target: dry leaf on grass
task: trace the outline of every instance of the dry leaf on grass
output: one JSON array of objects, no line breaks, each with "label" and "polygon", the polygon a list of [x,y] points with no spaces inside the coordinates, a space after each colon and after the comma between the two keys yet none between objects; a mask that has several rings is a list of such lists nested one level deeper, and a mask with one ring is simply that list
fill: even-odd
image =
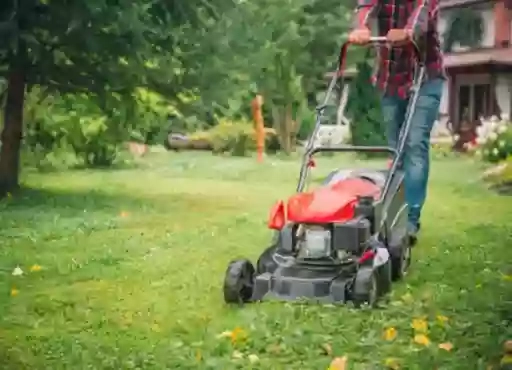
[{"label": "dry leaf on grass", "polygon": [[347,356],[343,356],[343,357],[340,358],[340,357],[334,359],[331,363],[328,369],[329,370],[347,370],[348,357]]},{"label": "dry leaf on grass", "polygon": [[393,327],[388,327],[384,332],[384,339],[388,341],[390,341],[394,340],[397,336],[397,330]]},{"label": "dry leaf on grass", "polygon": [[332,346],[330,345],[331,344],[325,343],[321,345],[321,347],[323,351],[327,356],[331,356],[332,354]]},{"label": "dry leaf on grass", "polygon": [[42,270],[42,267],[40,265],[36,264],[35,264],[31,266],[30,269],[31,272],[38,272]]},{"label": "dry leaf on grass", "polygon": [[18,295],[19,294],[19,290],[13,287],[12,289],[11,287],[10,295],[13,297]]},{"label": "dry leaf on grass", "polygon": [[385,364],[386,368],[393,370],[399,370],[400,368],[398,360],[395,358],[388,358],[384,361],[384,366]]},{"label": "dry leaf on grass", "polygon": [[449,342],[445,342],[438,345],[438,348],[446,351],[449,352],[453,349],[453,344]]},{"label": "dry leaf on grass", "polygon": [[426,346],[430,345],[430,340],[426,335],[422,334],[418,334],[414,336],[414,342],[420,345]]},{"label": "dry leaf on grass", "polygon": [[423,319],[414,319],[412,322],[411,326],[415,331],[416,332],[422,333],[426,333],[428,329],[428,325],[426,321]]}]

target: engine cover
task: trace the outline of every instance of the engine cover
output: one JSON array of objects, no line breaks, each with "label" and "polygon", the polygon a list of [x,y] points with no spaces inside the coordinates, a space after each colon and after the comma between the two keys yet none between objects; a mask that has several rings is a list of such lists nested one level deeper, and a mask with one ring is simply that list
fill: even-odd
[{"label": "engine cover", "polygon": [[332,223],[332,242],[333,250],[340,250],[359,255],[365,250],[365,244],[369,239],[371,235],[371,222],[365,218],[359,217],[346,222],[340,223]]}]

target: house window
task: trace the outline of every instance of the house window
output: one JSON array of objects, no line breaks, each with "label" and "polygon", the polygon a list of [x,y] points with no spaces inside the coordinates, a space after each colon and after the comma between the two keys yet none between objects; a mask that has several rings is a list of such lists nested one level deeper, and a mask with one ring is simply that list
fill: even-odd
[{"label": "house window", "polygon": [[477,121],[481,117],[487,118],[493,115],[493,97],[491,93],[491,84],[483,84],[459,85],[458,110],[458,114],[459,122],[466,120],[473,122]]}]

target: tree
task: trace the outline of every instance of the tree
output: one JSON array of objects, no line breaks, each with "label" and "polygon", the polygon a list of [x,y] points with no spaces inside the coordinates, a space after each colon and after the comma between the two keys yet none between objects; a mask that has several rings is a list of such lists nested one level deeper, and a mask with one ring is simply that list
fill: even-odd
[{"label": "tree", "polygon": [[50,91],[87,94],[102,102],[113,93],[128,96],[138,87],[148,88],[170,97],[175,97],[186,88],[181,85],[186,81],[191,84],[197,81],[198,67],[193,63],[186,74],[183,67],[188,61],[186,53],[194,49],[189,40],[197,42],[197,30],[204,24],[208,25],[222,7],[231,4],[231,0],[218,1],[216,8],[201,0],[173,1],[140,0],[127,2],[115,0],[78,0],[71,2],[63,0],[4,0],[0,6],[0,35],[3,40],[0,55],[0,74],[8,81],[4,109],[4,125],[1,137],[2,145],[0,152],[0,194],[14,190],[18,185],[19,157],[23,128],[23,108],[25,93],[32,86],[39,85]]}]

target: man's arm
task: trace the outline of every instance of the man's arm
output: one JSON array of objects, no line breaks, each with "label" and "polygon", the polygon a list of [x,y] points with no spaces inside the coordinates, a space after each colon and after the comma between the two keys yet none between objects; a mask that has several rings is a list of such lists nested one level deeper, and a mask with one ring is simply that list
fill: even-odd
[{"label": "man's arm", "polygon": [[438,0],[417,0],[416,8],[410,16],[407,23],[405,29],[410,32],[411,36],[413,40],[417,40],[421,36],[427,31],[429,22],[436,14],[438,10]]},{"label": "man's arm", "polygon": [[355,16],[353,28],[355,29],[368,28],[369,26],[369,20],[377,8],[378,0],[358,0],[357,6],[355,10]]}]

